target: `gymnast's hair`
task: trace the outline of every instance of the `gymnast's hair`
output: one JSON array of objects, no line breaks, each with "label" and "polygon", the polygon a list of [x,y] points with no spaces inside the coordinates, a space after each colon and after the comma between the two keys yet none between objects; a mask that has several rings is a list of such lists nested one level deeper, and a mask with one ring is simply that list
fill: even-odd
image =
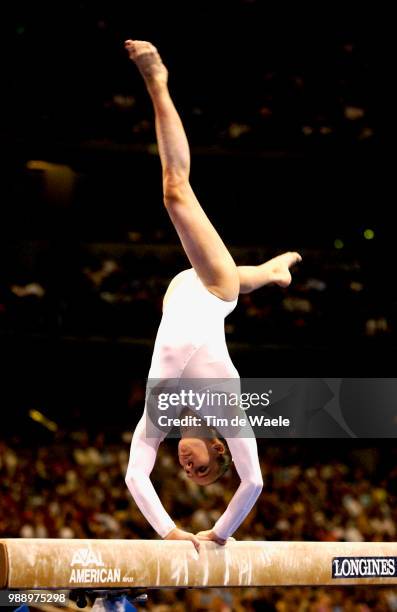
[{"label": "gymnast's hair", "polygon": [[218,456],[217,460],[219,468],[219,472],[215,479],[213,480],[211,484],[212,484],[218,480],[227,472],[230,467],[232,462],[230,454],[226,451],[225,453]]}]

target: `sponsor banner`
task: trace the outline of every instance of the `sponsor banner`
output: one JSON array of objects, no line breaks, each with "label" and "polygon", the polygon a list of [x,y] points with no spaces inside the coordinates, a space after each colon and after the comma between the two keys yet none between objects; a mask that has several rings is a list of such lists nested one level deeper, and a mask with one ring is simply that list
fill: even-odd
[{"label": "sponsor banner", "polygon": [[98,583],[103,584],[118,583],[122,581],[120,568],[107,568],[102,558],[101,552],[88,548],[80,548],[74,552],[70,565],[71,569],[69,580],[70,585]]},{"label": "sponsor banner", "polygon": [[337,557],[332,560],[332,578],[371,578],[375,577],[380,578],[391,578],[397,576],[397,557]]}]

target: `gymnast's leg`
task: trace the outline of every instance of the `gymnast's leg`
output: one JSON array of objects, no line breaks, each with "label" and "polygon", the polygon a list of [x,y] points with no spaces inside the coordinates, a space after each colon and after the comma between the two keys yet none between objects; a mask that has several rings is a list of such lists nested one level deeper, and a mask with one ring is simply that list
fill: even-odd
[{"label": "gymnast's leg", "polygon": [[238,266],[239,279],[240,283],[240,293],[250,293],[255,290],[269,284],[276,284],[284,288],[290,285],[292,279],[290,271],[291,267],[300,262],[302,258],[300,254],[296,252],[286,252],[258,266]]},{"label": "gymnast's leg", "polygon": [[225,301],[232,301],[239,295],[239,275],[234,261],[219,235],[209,220],[194,194],[189,182],[190,164],[190,152],[184,128],[168,91],[167,82],[168,73],[155,47],[150,42],[126,40],[125,46],[130,58],[135,62],[143,77],[155,111],[156,132],[162,168],[164,200],[165,206],[177,232],[190,262],[200,279],[209,291]]}]

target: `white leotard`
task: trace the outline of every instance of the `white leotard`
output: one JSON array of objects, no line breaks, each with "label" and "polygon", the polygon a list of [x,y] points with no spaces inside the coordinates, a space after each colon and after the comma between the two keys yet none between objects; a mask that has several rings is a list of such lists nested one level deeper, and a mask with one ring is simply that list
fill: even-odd
[{"label": "white leotard", "polygon": [[[148,379],[172,379],[195,378],[238,379],[239,375],[231,360],[227,349],[224,330],[224,319],[236,307],[237,300],[228,303],[206,290],[193,268],[182,272],[173,279],[165,296],[163,314],[156,340]],[[144,516],[161,537],[165,537],[176,525],[164,508],[149,478],[154,465],[158,448],[166,434],[156,430],[147,435],[148,420],[146,407],[132,437],[130,456],[126,477],[126,483],[134,499]],[[226,510],[215,524],[213,530],[221,538],[226,539],[236,530],[252,508],[262,489],[263,484],[254,434],[242,437],[225,437],[241,482]]]}]

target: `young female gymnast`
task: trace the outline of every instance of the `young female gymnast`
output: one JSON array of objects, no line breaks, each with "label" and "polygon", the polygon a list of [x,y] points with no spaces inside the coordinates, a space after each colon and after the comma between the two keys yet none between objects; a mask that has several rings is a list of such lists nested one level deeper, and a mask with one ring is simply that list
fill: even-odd
[{"label": "young female gymnast", "polygon": [[[237,266],[197,200],[189,183],[190,157],[188,142],[179,116],[171,99],[167,85],[168,73],[155,47],[150,42],[127,40],[125,46],[131,60],[135,62],[144,80],[154,108],[156,132],[162,168],[164,204],[193,268],[180,272],[171,282],[164,297],[162,318],[156,340],[148,379],[238,379],[239,375],[230,358],[225,341],[224,319],[236,306],[239,293],[247,293],[272,282],[286,288],[291,282],[290,267],[302,259],[298,253],[288,252],[258,266]],[[179,529],[165,510],[149,478],[154,465],[158,448],[165,435],[160,432],[148,434],[149,420],[146,407],[134,433],[126,477],[126,483],[140,510],[157,533],[164,539],[190,540],[199,551],[200,539],[211,540],[223,545],[250,512],[263,487],[255,437],[230,437],[226,440],[241,483],[223,515],[218,519],[211,530],[194,534]],[[225,445],[216,437],[198,437],[192,429],[184,429],[178,445],[179,462],[189,478],[199,485],[212,484],[225,470]]]}]

